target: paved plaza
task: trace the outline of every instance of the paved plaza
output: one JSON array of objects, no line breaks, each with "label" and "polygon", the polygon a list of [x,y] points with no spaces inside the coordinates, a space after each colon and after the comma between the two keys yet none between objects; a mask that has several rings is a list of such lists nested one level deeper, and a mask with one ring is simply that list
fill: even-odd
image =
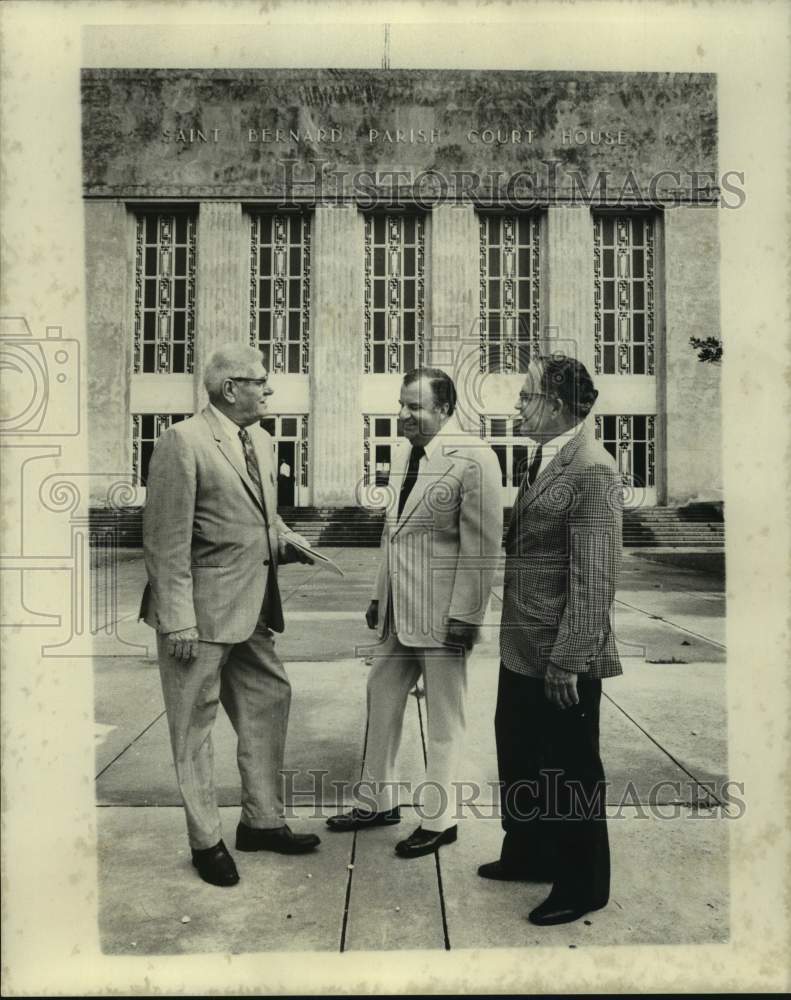
[{"label": "paved plaza", "polygon": [[[232,850],[240,800],[234,735],[221,709],[215,730],[215,766],[225,837],[239,868],[241,884],[228,890],[204,885],[192,867],[172,764],[152,632],[135,619],[145,573],[140,552],[122,552],[118,566],[118,633],[131,655],[98,657],[95,667],[96,789],[98,812],[101,941],[107,954],[186,954],[199,952],[340,951],[724,942],[729,938],[728,820],[722,818],[722,787],[728,776],[725,689],[725,593],[716,553],[626,551],[614,621],[625,675],[605,682],[602,710],[602,754],[607,774],[613,878],[610,906],[571,925],[540,929],[527,923],[527,913],[548,893],[547,885],[489,883],[476,876],[477,865],[498,857],[501,836],[493,723],[498,671],[497,642],[501,579],[497,580],[483,639],[469,660],[468,722],[461,777],[468,783],[457,842],[435,855],[408,861],[396,857],[392,847],[418,823],[409,795],[402,799],[402,824],[355,834],[334,834],[325,829],[323,818],[351,804],[347,791],[360,776],[365,747],[366,648],[372,639],[362,616],[372,591],[376,549],[323,549],[345,569],[344,579],[313,567],[287,566],[280,571],[287,631],[276,642],[294,687],[285,766],[291,770],[288,823],[298,832],[319,832],[323,842],[314,854],[292,858],[269,853],[245,854]],[[422,779],[426,708],[418,692],[409,698],[400,759],[401,777],[417,786]]]}]

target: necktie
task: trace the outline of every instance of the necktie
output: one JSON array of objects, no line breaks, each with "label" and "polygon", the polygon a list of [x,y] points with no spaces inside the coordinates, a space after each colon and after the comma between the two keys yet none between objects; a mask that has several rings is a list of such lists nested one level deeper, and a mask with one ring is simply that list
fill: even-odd
[{"label": "necktie", "polygon": [[264,510],[264,516],[268,526],[268,520],[264,498],[263,489],[256,454],[249,434],[245,427],[241,427],[238,433],[239,438],[242,444],[247,471],[249,476],[256,488],[262,506]]},{"label": "necktie", "polygon": [[542,460],[542,447],[540,444],[536,449],[533,458],[521,483],[517,499],[520,500],[534,483],[538,475]]},{"label": "necktie", "polygon": [[397,517],[400,518],[407,500],[413,488],[417,478],[420,460],[426,452],[422,446],[417,445],[412,447],[407,470],[400,490]]},{"label": "necktie", "polygon": [[537,478],[542,459],[542,446],[539,445],[527,470],[522,479],[514,505],[506,538],[506,550],[511,552],[511,546],[518,529],[518,520],[525,514],[520,507],[522,500]]},{"label": "necktie", "polygon": [[[268,626],[275,631],[282,633],[284,626],[279,588],[270,542],[270,557],[268,561],[268,574],[262,614]],[[269,543],[269,522],[259,468],[254,448],[249,434],[246,428],[240,428],[238,435],[243,447],[245,462],[248,474],[257,490],[263,511],[267,534],[267,539]]]}]

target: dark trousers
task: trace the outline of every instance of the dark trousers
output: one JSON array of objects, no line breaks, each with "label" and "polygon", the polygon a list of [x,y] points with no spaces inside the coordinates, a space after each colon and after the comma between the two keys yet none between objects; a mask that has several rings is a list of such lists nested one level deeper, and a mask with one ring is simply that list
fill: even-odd
[{"label": "dark trousers", "polygon": [[609,899],[610,863],[605,807],[606,801],[605,776],[599,752],[599,716],[601,680],[577,676],[578,705],[564,709],[557,708],[544,696],[544,681],[507,670],[501,664],[495,724],[503,827],[505,834],[500,860],[506,865],[530,871],[549,870],[556,891],[586,902],[604,903]]}]

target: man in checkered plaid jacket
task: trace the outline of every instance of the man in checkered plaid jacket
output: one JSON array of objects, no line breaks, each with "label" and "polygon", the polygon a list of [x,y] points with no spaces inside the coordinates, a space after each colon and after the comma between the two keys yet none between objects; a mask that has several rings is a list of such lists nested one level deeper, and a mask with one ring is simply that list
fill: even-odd
[{"label": "man in checkered plaid jacket", "polygon": [[531,361],[517,406],[521,414],[521,432],[536,443],[517,497],[506,541],[506,564],[501,627],[501,664],[495,722],[504,839],[499,860],[479,867],[481,877],[553,883],[549,897],[529,914],[530,921],[541,926],[569,922],[606,905],[609,897],[610,862],[605,813],[605,779],[599,752],[599,712],[602,678],[622,673],[610,620],[622,547],[622,485],[613,458],[594,437],[588,416],[598,394],[584,365],[560,354]]}]

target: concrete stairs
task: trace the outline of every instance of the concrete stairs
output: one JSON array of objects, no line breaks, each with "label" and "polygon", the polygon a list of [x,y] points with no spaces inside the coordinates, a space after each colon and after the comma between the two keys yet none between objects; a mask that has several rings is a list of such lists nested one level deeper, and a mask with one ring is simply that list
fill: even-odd
[{"label": "concrete stairs", "polygon": [[[701,503],[678,507],[658,507],[627,510],[624,515],[624,546],[629,547],[686,547],[722,549],[724,545],[724,526],[722,505],[709,503]],[[379,544],[383,519],[382,510],[367,510],[356,507],[327,508],[304,507],[300,508],[281,508],[280,513],[286,523],[300,533],[313,545],[333,547],[374,547]],[[121,547],[138,548],[142,546],[142,508],[131,508],[115,511],[96,508],[91,511],[92,544],[109,544],[114,533],[114,544]],[[510,508],[505,511],[505,531],[510,517]]]}]

